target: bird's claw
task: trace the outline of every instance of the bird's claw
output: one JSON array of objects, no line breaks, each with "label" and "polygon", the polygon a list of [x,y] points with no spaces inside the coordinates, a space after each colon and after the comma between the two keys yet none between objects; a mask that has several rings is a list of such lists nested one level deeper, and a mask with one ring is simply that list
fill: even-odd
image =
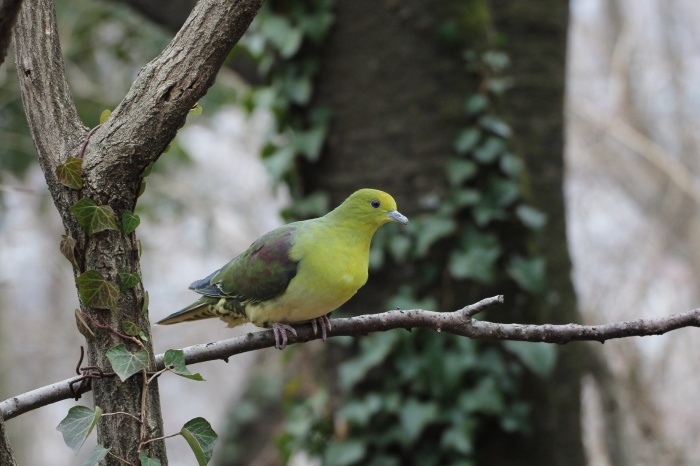
[{"label": "bird's claw", "polygon": [[291,326],[287,324],[281,323],[274,323],[272,327],[275,339],[275,348],[282,350],[286,347],[288,340],[287,331],[291,332],[296,338],[297,334],[296,330]]},{"label": "bird's claw", "polygon": [[318,325],[321,328],[322,340],[326,342],[327,335],[327,331],[331,330],[331,321],[327,314],[317,318],[312,319],[311,322],[314,335],[316,335],[318,331]]}]

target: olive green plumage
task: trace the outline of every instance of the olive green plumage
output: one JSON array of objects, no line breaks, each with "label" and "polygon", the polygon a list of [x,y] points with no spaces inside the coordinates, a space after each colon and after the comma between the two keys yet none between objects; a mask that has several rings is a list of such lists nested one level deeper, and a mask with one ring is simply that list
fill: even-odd
[{"label": "olive green plumage", "polygon": [[227,322],[231,328],[249,321],[260,327],[272,327],[275,332],[278,347],[284,347],[287,339],[285,331],[296,332],[288,324],[311,321],[315,326],[319,322],[324,334],[331,323],[325,316],[351,298],[367,280],[370,242],[379,226],[389,222],[408,223],[407,219],[396,210],[396,203],[390,195],[379,190],[361,189],[350,196],[337,208],[320,218],[291,223],[267,233],[253,243],[249,248],[213,274],[192,284],[189,288],[204,296],[196,302],[158,322],[168,324],[218,317]]}]

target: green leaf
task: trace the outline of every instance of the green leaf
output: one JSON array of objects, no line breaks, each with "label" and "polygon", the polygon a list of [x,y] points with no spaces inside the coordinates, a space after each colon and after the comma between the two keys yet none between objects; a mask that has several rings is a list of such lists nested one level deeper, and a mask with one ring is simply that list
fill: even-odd
[{"label": "green leaf", "polygon": [[325,464],[336,466],[345,466],[364,463],[362,461],[366,454],[367,447],[363,441],[350,439],[349,440],[339,441],[330,443],[325,450],[324,455],[326,459]]},{"label": "green leaf", "polygon": [[128,320],[123,320],[121,325],[123,330],[126,335],[133,336],[139,336],[142,331],[138,325],[132,321]]},{"label": "green leaf", "polygon": [[146,186],[146,180],[143,178],[141,178],[141,180],[137,194],[137,198],[138,198],[145,192]]},{"label": "green leaf", "polygon": [[448,268],[452,276],[457,279],[473,279],[485,283],[489,283],[495,278],[496,272],[496,262],[501,254],[501,247],[498,240],[495,236],[480,232],[473,228],[468,228],[463,234],[461,238],[461,247],[452,251],[448,263]]},{"label": "green leaf", "polygon": [[111,115],[111,110],[107,109],[105,109],[101,114],[99,119],[99,123],[102,124],[103,124],[108,120]]},{"label": "green leaf", "polygon": [[83,158],[68,157],[65,163],[59,164],[56,168],[56,174],[60,183],[69,188],[78,190],[82,188],[82,168]]},{"label": "green leaf", "polygon": [[506,145],[503,139],[499,138],[500,137],[489,136],[486,140],[473,151],[474,157],[476,160],[482,164],[488,164],[494,162],[498,157],[500,155],[504,153],[506,149]]},{"label": "green leaf", "polygon": [[[145,177],[149,176],[153,169],[155,164],[152,160],[144,169],[140,175],[141,178],[145,178]],[[166,147],[166,151],[168,148],[169,147]]]},{"label": "green leaf", "polygon": [[112,448],[105,448],[101,445],[97,444],[94,448],[90,454],[85,459],[82,466],[94,466],[98,464],[101,460],[105,458],[111,449]]},{"label": "green leaf", "polygon": [[119,272],[118,275],[120,285],[120,289],[123,291],[135,287],[139,282],[139,276],[136,274],[128,272]]},{"label": "green leaf", "polygon": [[[350,389],[357,383],[364,378],[369,371],[384,362],[387,357],[398,341],[397,333],[392,332],[388,333],[375,333],[359,341],[362,349],[356,358],[350,359],[340,365],[338,373],[341,387],[346,390]],[[372,347],[371,351],[367,350]]]},{"label": "green leaf", "polygon": [[189,114],[195,116],[202,114],[203,110],[203,108],[198,102],[190,109]]},{"label": "green leaf", "polygon": [[78,267],[77,261],[75,256],[75,252],[76,240],[72,236],[68,235],[62,235],[62,239],[60,243],[60,251],[74,266]]},{"label": "green leaf", "polygon": [[423,257],[434,243],[443,238],[448,236],[454,232],[457,225],[453,218],[449,217],[441,217],[433,216],[426,219],[420,218],[409,224],[409,228],[415,237],[415,253],[416,257]]},{"label": "green leaf", "polygon": [[541,230],[547,222],[547,215],[535,208],[527,205],[519,205],[516,209],[516,214],[524,225],[534,230]]},{"label": "green leaf", "polygon": [[81,299],[86,306],[101,309],[109,309],[115,311],[120,293],[117,285],[105,279],[103,275],[99,272],[94,270],[83,272],[76,280],[76,282]]},{"label": "green leaf", "polygon": [[473,116],[483,111],[487,108],[489,103],[488,99],[485,95],[481,93],[477,93],[470,96],[465,99],[464,106],[465,113],[469,116]]},{"label": "green leaf", "polygon": [[110,206],[99,206],[93,201],[87,198],[83,198],[68,209],[75,215],[78,222],[90,237],[95,233],[105,230],[117,230],[115,214]]},{"label": "green leaf", "polygon": [[148,291],[145,291],[141,310],[141,314],[144,315],[147,313],[149,306],[149,295]]},{"label": "green leaf", "polygon": [[124,235],[127,236],[135,230],[140,224],[140,220],[139,216],[129,211],[125,211],[122,215],[122,230]]},{"label": "green leaf", "polygon": [[513,341],[505,341],[503,344],[504,348],[517,357],[526,367],[539,376],[544,378],[550,374],[554,367],[557,357],[556,347],[548,343]]},{"label": "green leaf", "polygon": [[186,367],[185,360],[184,351],[170,349],[165,352],[164,359],[164,365],[172,372],[183,377],[199,381],[204,381],[203,377],[198,373],[193,373]]},{"label": "green leaf", "polygon": [[481,137],[481,131],[476,127],[471,127],[461,131],[458,135],[454,143],[455,151],[459,154],[464,154],[475,148]]},{"label": "green leaf", "polygon": [[106,353],[106,355],[111,364],[114,371],[118,376],[122,382],[143,369],[148,368],[148,353],[143,348],[133,354],[127,350],[124,344],[119,344],[109,349]]},{"label": "green leaf", "polygon": [[512,132],[509,126],[500,118],[490,114],[486,114],[480,118],[479,123],[483,128],[503,138],[507,138],[511,136]]},{"label": "green leaf", "polygon": [[517,256],[512,259],[508,265],[507,270],[508,275],[523,289],[531,293],[542,297],[546,291],[546,266],[544,258],[540,257],[526,258]]},{"label": "green leaf", "polygon": [[307,131],[302,131],[295,133],[292,143],[293,147],[303,154],[307,160],[314,162],[318,160],[326,135],[326,128],[322,125],[317,126],[317,127]]},{"label": "green leaf", "polygon": [[179,432],[187,441],[196,457],[199,466],[204,466],[210,461],[218,436],[212,428],[208,421],[201,417],[197,417],[187,422]]},{"label": "green leaf", "polygon": [[471,161],[460,159],[450,159],[446,165],[446,172],[449,183],[453,186],[457,186],[475,176],[478,170],[477,165]]},{"label": "green leaf", "polygon": [[413,398],[411,398],[404,403],[400,412],[400,419],[403,432],[403,438],[405,442],[409,444],[415,441],[426,427],[431,423],[437,419],[439,413],[437,403],[434,401],[421,402]]},{"label": "green leaf", "polygon": [[274,44],[283,58],[289,58],[295,54],[301,45],[303,39],[303,35],[301,30],[293,27],[288,19],[280,15],[274,15],[266,18],[261,25],[261,33],[273,44]]},{"label": "green leaf", "polygon": [[84,406],[74,406],[68,411],[68,415],[60,422],[56,429],[63,434],[64,443],[77,454],[80,449],[102,415],[102,408],[96,407],[94,411]]},{"label": "green leaf", "polygon": [[156,458],[152,458],[148,457],[146,452],[145,451],[141,451],[139,455],[139,459],[140,463],[141,466],[161,466],[161,462],[160,460]]}]

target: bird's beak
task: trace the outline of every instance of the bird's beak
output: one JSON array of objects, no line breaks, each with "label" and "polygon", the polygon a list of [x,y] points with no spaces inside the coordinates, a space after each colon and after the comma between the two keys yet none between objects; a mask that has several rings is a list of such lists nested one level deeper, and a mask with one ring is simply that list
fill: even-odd
[{"label": "bird's beak", "polygon": [[395,210],[387,212],[387,216],[394,221],[405,225],[409,223],[409,222],[408,218],[396,210]]}]

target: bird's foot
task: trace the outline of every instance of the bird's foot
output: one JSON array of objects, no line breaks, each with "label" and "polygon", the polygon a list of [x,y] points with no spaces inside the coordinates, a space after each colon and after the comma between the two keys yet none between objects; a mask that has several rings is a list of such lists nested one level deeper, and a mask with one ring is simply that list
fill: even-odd
[{"label": "bird's foot", "polygon": [[322,340],[326,342],[327,335],[327,331],[331,330],[331,321],[327,314],[311,320],[311,324],[313,329],[314,335],[316,335],[318,331],[318,325],[321,328]]},{"label": "bird's foot", "polygon": [[287,324],[281,323],[273,323],[272,328],[275,339],[275,348],[282,350],[286,347],[288,341],[287,332],[288,331],[297,337],[297,331],[291,326]]}]

